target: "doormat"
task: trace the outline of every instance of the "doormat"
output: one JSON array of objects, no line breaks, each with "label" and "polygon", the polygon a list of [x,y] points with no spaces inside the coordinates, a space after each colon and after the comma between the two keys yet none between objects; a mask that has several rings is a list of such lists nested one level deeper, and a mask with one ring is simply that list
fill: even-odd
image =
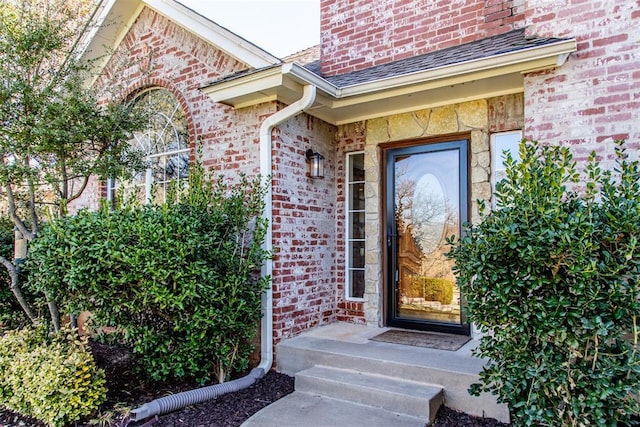
[{"label": "doormat", "polygon": [[408,331],[400,330],[389,330],[371,338],[369,340],[405,345],[409,345],[442,350],[455,351],[459,349],[471,339],[471,337],[460,335],[425,332]]}]

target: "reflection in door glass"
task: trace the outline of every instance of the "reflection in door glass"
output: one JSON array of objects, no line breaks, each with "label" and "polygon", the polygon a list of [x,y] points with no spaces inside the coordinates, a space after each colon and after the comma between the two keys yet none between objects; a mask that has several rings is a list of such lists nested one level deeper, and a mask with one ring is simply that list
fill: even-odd
[{"label": "reflection in door glass", "polygon": [[460,209],[459,154],[458,150],[446,150],[396,157],[395,166],[395,222],[397,238],[397,291],[396,295],[397,313],[399,317],[403,318],[444,323],[460,324],[460,293],[452,271],[452,262],[446,258],[445,254],[449,249],[445,239],[449,236],[458,236],[460,227]]}]

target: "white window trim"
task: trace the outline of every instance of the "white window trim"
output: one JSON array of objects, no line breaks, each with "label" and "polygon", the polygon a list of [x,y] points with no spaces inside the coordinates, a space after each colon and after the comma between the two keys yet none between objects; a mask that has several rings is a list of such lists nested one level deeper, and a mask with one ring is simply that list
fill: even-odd
[{"label": "white window trim", "polygon": [[495,198],[494,196],[496,183],[498,182],[498,171],[505,171],[503,152],[504,150],[497,147],[497,138],[507,138],[509,137],[514,138],[513,142],[515,143],[515,147],[510,147],[508,151],[515,155],[516,160],[519,158],[518,152],[519,148],[519,144],[523,137],[523,133],[522,130],[517,130],[513,131],[499,132],[491,134],[490,144],[491,160],[491,186],[492,192],[491,205],[494,210],[495,208]]},{"label": "white window trim", "polygon": [[[148,153],[143,160],[149,164],[149,167],[142,171],[144,175],[144,182],[139,186],[144,186],[144,204],[148,204],[152,203],[152,190],[153,186],[156,181],[154,176],[152,160],[157,158],[168,157],[191,152],[191,147],[181,148],[167,151]],[[113,193],[125,182],[111,178],[107,179],[107,200],[113,203]],[[175,101],[175,109],[168,118],[168,122],[172,120],[177,111],[182,111],[182,107],[172,93],[171,95]],[[155,91],[163,91],[170,93],[166,88],[154,87],[145,90],[138,94],[137,98],[142,97],[144,94]],[[140,142],[136,134],[129,143],[135,144],[142,150],[149,148]]]},{"label": "white window trim", "polygon": [[364,241],[366,246],[366,234],[363,239],[350,239],[351,231],[350,213],[355,212],[362,212],[364,211],[350,209],[351,191],[350,193],[351,184],[358,183],[363,183],[366,181],[350,181],[350,175],[352,163],[352,156],[359,155],[363,155],[365,151],[355,151],[353,152],[346,153],[345,172],[345,252],[345,300],[350,301],[355,301],[360,302],[364,301],[364,297],[356,297],[352,296],[351,271],[357,270],[364,271],[364,268],[350,268],[351,256],[351,247],[350,243],[353,241]]}]

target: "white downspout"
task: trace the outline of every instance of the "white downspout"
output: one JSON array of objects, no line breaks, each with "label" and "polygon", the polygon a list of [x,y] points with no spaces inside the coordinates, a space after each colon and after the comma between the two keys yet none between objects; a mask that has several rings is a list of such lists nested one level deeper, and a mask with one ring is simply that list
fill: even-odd
[{"label": "white downspout", "polygon": [[[131,411],[130,418],[134,421],[140,421],[160,414],[164,414],[181,408],[215,398],[221,395],[237,391],[248,387],[264,376],[271,369],[273,361],[273,313],[272,306],[273,300],[272,285],[262,296],[262,306],[263,316],[261,322],[261,363],[247,375],[235,380],[183,392],[153,400]],[[272,251],[272,185],[270,181],[270,177],[272,170],[272,160],[271,156],[272,148],[271,134],[274,127],[286,120],[301,113],[314,103],[316,95],[316,87],[312,85],[306,85],[300,99],[265,119],[260,128],[260,173],[265,183],[269,183],[265,199],[265,211],[263,215],[268,221],[268,225],[263,248],[268,251]],[[262,267],[261,272],[263,276],[271,276],[273,267],[271,260],[266,260]]]},{"label": "white downspout", "polygon": [[[260,128],[260,173],[263,179],[268,181],[268,188],[265,198],[265,211],[263,216],[268,222],[264,245],[264,249],[271,252],[273,248],[272,233],[272,185],[270,181],[272,170],[272,131],[275,126],[301,113],[306,109],[313,105],[316,97],[316,87],[312,85],[306,85],[303,90],[303,94],[300,99],[265,119]],[[273,362],[273,299],[272,284],[262,296],[262,306],[263,314],[261,322],[261,361],[257,368],[262,369],[265,374],[270,370]],[[272,260],[266,260],[261,269],[262,276],[272,276],[273,264]]]}]

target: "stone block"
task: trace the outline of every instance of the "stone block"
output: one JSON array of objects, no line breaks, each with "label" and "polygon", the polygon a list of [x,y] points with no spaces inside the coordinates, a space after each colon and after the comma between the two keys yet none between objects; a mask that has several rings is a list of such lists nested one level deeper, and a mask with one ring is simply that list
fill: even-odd
[{"label": "stone block", "polygon": [[476,129],[488,129],[488,112],[486,99],[462,103],[458,107],[458,116],[460,123],[469,128]]},{"label": "stone block", "polygon": [[488,171],[481,167],[473,167],[471,171],[471,180],[473,184],[484,182],[488,181],[489,177]]},{"label": "stone block", "polygon": [[366,140],[367,144],[375,144],[390,141],[390,138],[387,119],[383,118],[379,118],[377,119],[372,119],[367,121],[366,126]]},{"label": "stone block", "polygon": [[492,193],[491,184],[488,182],[480,182],[472,185],[472,200],[486,200],[487,202],[491,199]]},{"label": "stone block", "polygon": [[431,135],[437,135],[458,132],[458,124],[457,115],[454,106],[444,106],[432,110],[427,129],[427,133]]},{"label": "stone block", "polygon": [[424,130],[420,125],[412,113],[406,113],[400,114],[393,115],[388,118],[389,134],[391,140],[402,140],[414,138],[421,136]]},{"label": "stone block", "polygon": [[471,132],[471,151],[474,155],[485,151],[489,151],[489,137],[488,133],[479,130],[475,130]]},{"label": "stone block", "polygon": [[474,161],[474,165],[489,169],[490,165],[491,159],[489,151],[483,151],[485,152],[480,152],[474,155],[473,157]]}]

